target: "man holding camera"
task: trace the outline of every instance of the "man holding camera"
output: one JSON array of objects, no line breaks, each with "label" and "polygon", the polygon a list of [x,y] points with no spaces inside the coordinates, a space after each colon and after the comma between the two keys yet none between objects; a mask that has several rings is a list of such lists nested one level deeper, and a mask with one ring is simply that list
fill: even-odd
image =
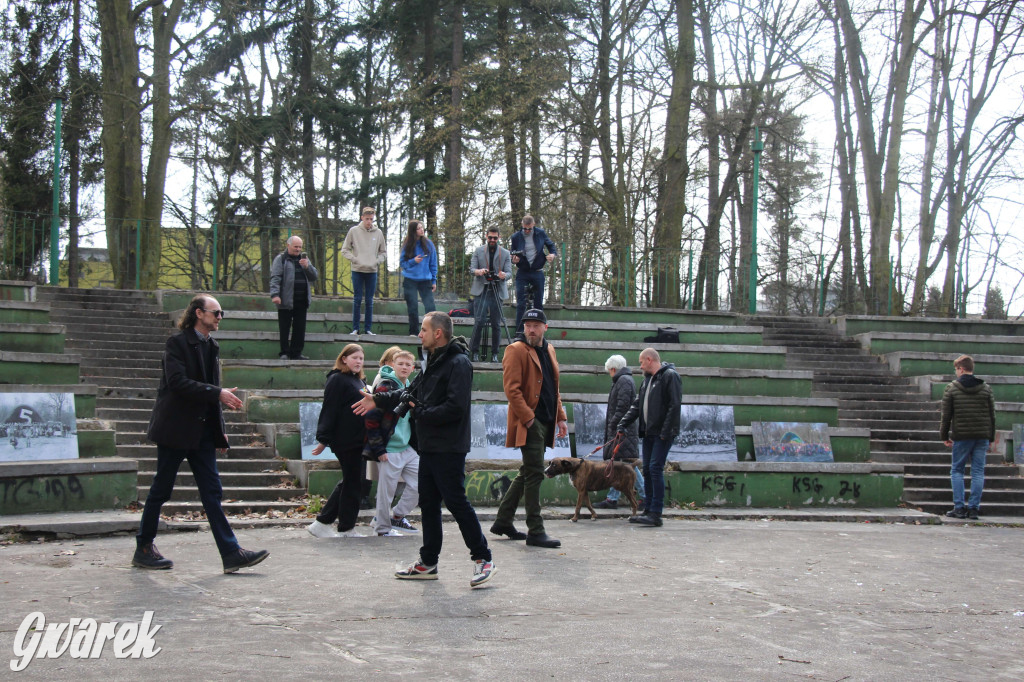
[{"label": "man holding camera", "polygon": [[486,234],[486,244],[477,248],[471,260],[471,270],[474,275],[470,293],[474,298],[474,310],[475,322],[470,347],[472,361],[486,360],[487,353],[480,354],[479,350],[484,326],[489,319],[492,339],[490,362],[499,362],[497,353],[500,343],[501,306],[508,295],[506,279],[512,274],[510,252],[499,245],[500,234],[497,227],[490,227]]},{"label": "man holding camera", "polygon": [[[272,301],[278,308],[278,313],[280,340],[280,359],[294,359],[309,360],[302,354],[307,313],[312,297],[312,283],[317,280],[318,273],[303,250],[303,240],[297,236],[291,236],[286,243],[286,249],[274,259],[271,267],[270,290]],[[289,343],[289,331],[292,338]]]},{"label": "man holding camera", "polygon": [[495,570],[490,551],[474,509],[468,500],[465,489],[465,461],[470,448],[472,379],[473,367],[467,356],[468,347],[463,337],[453,338],[452,320],[445,312],[433,311],[424,315],[419,336],[424,350],[429,354],[425,369],[405,391],[394,391],[365,397],[351,407],[357,415],[363,415],[375,407],[393,411],[400,416],[405,412],[395,407],[401,403],[411,407],[412,445],[420,455],[418,481],[423,540],[419,559],[395,573],[396,578],[410,580],[437,580],[437,566],[443,539],[441,508],[442,500],[458,525],[476,567],[469,586],[476,587],[488,581]]},{"label": "man holding camera", "polygon": [[[535,226],[534,217],[527,215],[522,218],[522,229],[511,236],[511,262],[518,266],[515,284],[517,302],[516,333],[522,331],[522,319],[527,308],[542,310],[543,306],[545,279],[543,268],[548,263],[553,261],[558,255],[556,246],[541,228]],[[528,290],[532,291],[532,296],[528,294]],[[543,253],[547,248],[548,254]]]},{"label": "man holding camera", "polygon": [[[525,312],[523,319],[524,330],[505,351],[503,359],[503,384],[508,406],[506,447],[521,448],[522,464],[517,475],[501,500],[491,532],[515,540],[526,540],[526,545],[557,549],[561,542],[545,534],[540,502],[540,487],[544,477],[544,450],[554,445],[556,426],[558,438],[568,435],[567,420],[559,392],[559,368],[554,349],[543,337],[548,325],[543,310],[532,309]],[[513,520],[521,496],[525,499],[528,533],[524,534],[514,527]]]}]

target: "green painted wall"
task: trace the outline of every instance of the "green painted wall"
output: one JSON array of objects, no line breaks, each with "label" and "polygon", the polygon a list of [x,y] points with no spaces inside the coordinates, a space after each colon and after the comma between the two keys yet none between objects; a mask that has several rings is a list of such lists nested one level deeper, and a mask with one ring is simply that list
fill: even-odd
[{"label": "green painted wall", "polygon": [[11,477],[0,478],[0,515],[69,511],[88,511],[120,508],[137,499],[137,475],[135,471],[103,474]]},{"label": "green painted wall", "polygon": [[[902,503],[903,481],[902,476],[873,474],[797,474],[735,472],[671,472],[666,475],[666,507],[694,505],[698,507],[756,507],[779,508],[823,507],[895,507]],[[476,506],[496,506],[500,499],[501,491],[516,475],[516,471],[472,471],[466,475],[466,490],[470,501]],[[575,506],[577,494],[566,474],[542,481],[540,502],[546,505]],[[341,477],[340,470],[310,471],[309,493],[327,497]],[[591,493],[592,503],[603,499],[605,492]],[[587,513],[584,505],[581,519]]]},{"label": "green painted wall", "polygon": [[62,363],[28,362],[0,359],[0,382],[16,384],[74,384],[79,383],[79,365],[75,363]]},{"label": "green painted wall", "polygon": [[868,332],[899,332],[906,333],[994,335],[998,336],[1009,335],[1024,336],[1024,323],[925,318],[883,317],[871,317],[867,318],[845,317],[846,334],[850,336]]},{"label": "green painted wall", "polygon": [[963,353],[968,351],[973,355],[1024,355],[1024,338],[1019,342],[1000,341],[996,342],[990,341],[983,337],[979,337],[968,342],[962,341],[955,341],[941,338],[929,339],[871,339],[870,352],[874,354],[883,354],[891,352],[902,351],[948,353]]},{"label": "green painted wall", "polygon": [[115,437],[115,430],[79,430],[77,434],[79,453],[79,458],[113,457],[117,455]]},{"label": "green painted wall", "polygon": [[0,283],[0,301],[18,301],[22,302],[31,300],[31,291],[34,285],[29,283],[21,283],[10,281]]},{"label": "green painted wall", "polygon": [[[1012,384],[992,384],[991,387],[997,402],[1017,402],[1024,403],[1024,383],[1014,383]],[[931,395],[932,399],[937,400],[941,399],[944,391],[949,382],[945,381],[931,383]]]},{"label": "green painted wall", "polygon": [[60,354],[64,352],[64,346],[65,338],[63,333],[41,332],[0,331],[0,351],[46,353]]},{"label": "green painted wall", "polygon": [[[944,358],[902,358],[899,363],[900,376],[948,375],[951,371],[953,360]],[[1021,376],[1024,372],[1024,359],[1020,362],[1013,363],[993,362],[985,362],[977,361],[976,370],[979,375]]]},{"label": "green painted wall", "polygon": [[49,324],[49,311],[36,308],[14,308],[0,307],[0,323],[37,324]]}]

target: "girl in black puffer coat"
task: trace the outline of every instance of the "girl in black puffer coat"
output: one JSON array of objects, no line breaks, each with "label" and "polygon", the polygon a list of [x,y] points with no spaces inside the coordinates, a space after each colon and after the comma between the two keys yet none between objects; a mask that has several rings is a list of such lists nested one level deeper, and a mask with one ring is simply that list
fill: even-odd
[{"label": "girl in black puffer coat", "polygon": [[[631,371],[626,364],[625,358],[620,355],[613,355],[605,362],[605,367],[612,379],[612,385],[608,398],[605,427],[605,442],[610,441],[616,434],[618,423],[626,413],[635,399],[637,389],[633,380]],[[616,460],[640,458],[637,422],[634,421],[627,429],[625,441],[621,443],[615,455]],[[621,492],[611,487],[606,499],[596,504],[597,508],[615,509]],[[635,467],[637,478],[637,486],[642,500],[644,486],[643,477],[639,467]],[[603,448],[604,459],[610,459],[612,455],[612,448]]]}]

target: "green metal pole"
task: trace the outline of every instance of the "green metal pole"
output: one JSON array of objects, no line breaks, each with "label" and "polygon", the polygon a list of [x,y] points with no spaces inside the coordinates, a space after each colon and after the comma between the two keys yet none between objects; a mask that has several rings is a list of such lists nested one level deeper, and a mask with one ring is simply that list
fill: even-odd
[{"label": "green metal pole", "polygon": [[824,316],[825,303],[826,299],[826,291],[824,277],[824,258],[822,253],[819,258],[819,275],[821,287],[820,295],[819,316]]},{"label": "green metal pole", "polygon": [[749,297],[749,314],[756,314],[757,255],[757,224],[759,181],[759,172],[760,156],[764,148],[760,135],[759,128],[755,126],[755,137],[751,144],[751,149],[754,155],[753,181],[752,220]]},{"label": "green metal pole", "polygon": [[56,106],[53,173],[53,205],[51,221],[50,244],[50,285],[59,285],[59,208],[61,192],[60,171],[61,137],[63,99],[59,97],[55,101]]},{"label": "green metal pole", "polygon": [[688,263],[687,286],[688,296],[687,309],[692,311],[693,307],[693,281],[692,276],[693,252],[691,249],[688,253]]},{"label": "green metal pole", "polygon": [[141,225],[142,221],[141,218],[137,220],[136,228],[135,253],[135,288],[136,290],[140,289],[140,277],[141,255]]},{"label": "green metal pole", "polygon": [[567,253],[565,241],[560,246],[562,261],[559,266],[559,277],[561,294],[560,299],[561,304],[565,305],[565,274]]},{"label": "green metal pole", "polygon": [[888,285],[888,316],[892,316],[893,302],[893,277],[894,265],[892,257],[890,260],[890,275]]},{"label": "green metal pole", "polygon": [[218,243],[218,226],[215,222],[213,225],[213,241],[212,254],[213,278],[211,284],[211,290],[215,292],[218,278],[218,251],[217,247]]}]

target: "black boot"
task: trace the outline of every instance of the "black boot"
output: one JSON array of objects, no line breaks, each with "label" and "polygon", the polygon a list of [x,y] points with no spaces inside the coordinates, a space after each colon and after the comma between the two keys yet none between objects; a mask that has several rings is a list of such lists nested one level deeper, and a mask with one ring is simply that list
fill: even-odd
[{"label": "black boot", "polygon": [[631,517],[629,518],[629,522],[634,524],[646,526],[659,527],[663,525],[660,513],[646,512],[645,514]]}]

